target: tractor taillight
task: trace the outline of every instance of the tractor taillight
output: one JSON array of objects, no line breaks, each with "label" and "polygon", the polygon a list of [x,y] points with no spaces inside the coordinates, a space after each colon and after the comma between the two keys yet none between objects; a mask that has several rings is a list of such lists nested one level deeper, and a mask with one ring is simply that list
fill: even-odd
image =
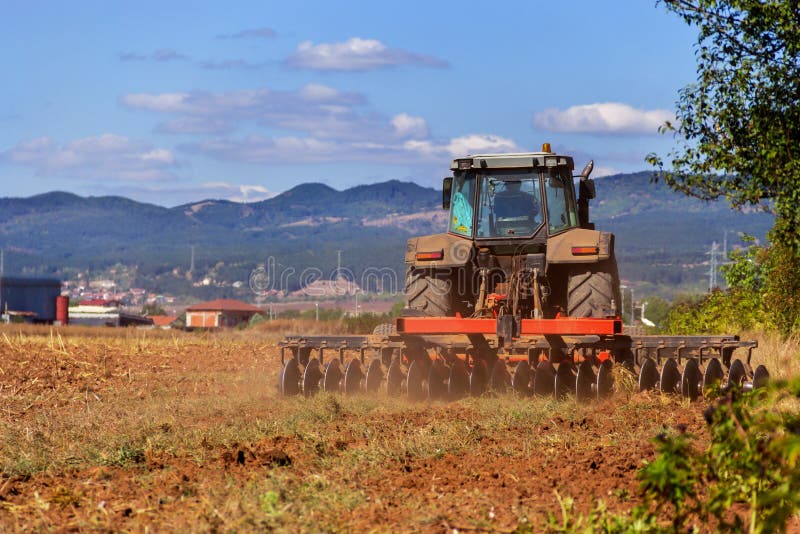
[{"label": "tractor taillight", "polygon": [[572,255],[595,255],[599,254],[599,246],[575,246],[571,248]]},{"label": "tractor taillight", "polygon": [[443,260],[443,252],[441,249],[440,251],[430,252],[416,252],[416,260],[425,261]]}]

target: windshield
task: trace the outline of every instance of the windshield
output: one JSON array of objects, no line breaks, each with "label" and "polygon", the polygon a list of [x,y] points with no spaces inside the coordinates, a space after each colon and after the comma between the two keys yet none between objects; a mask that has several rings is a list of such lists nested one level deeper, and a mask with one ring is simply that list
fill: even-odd
[{"label": "windshield", "polygon": [[547,199],[548,220],[549,226],[549,233],[553,234],[579,225],[575,208],[574,193],[571,176],[555,169],[547,177],[545,187],[545,192]]},{"label": "windshield", "polygon": [[470,174],[462,174],[459,176],[455,176],[453,182],[453,188],[451,198],[451,213],[449,227],[450,232],[456,233],[468,237],[472,237],[473,221],[473,211],[475,180],[474,175]]},{"label": "windshield", "polygon": [[481,178],[478,206],[477,237],[485,238],[519,236],[531,236],[542,223],[541,198],[538,174],[522,173],[517,172],[497,173]]}]

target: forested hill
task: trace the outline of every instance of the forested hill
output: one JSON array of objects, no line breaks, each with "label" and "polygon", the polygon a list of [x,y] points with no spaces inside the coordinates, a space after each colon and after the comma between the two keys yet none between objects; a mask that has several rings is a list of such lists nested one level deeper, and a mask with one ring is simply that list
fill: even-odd
[{"label": "forested hill", "polygon": [[[195,247],[196,272],[211,271],[217,279],[244,280],[254,267],[272,257],[279,265],[299,271],[313,266],[328,274],[336,267],[337,251],[341,250],[343,265],[358,274],[368,267],[401,269],[405,240],[411,235],[444,231],[447,216],[440,209],[441,191],[406,182],[390,181],[338,191],[322,184],[302,184],[266,201],[245,204],[221,200],[205,200],[168,209],[119,197],[81,197],[67,193],[55,192],[27,198],[0,198],[0,246],[5,252],[5,273],[51,273],[67,277],[76,271],[101,272],[115,265],[135,266],[138,285],[157,284],[162,291],[192,291],[174,272],[188,269],[191,246]],[[713,241],[722,242],[727,228],[730,242],[738,241],[737,231],[762,237],[771,224],[770,215],[730,211],[723,203],[704,203],[670,191],[665,185],[651,183],[649,172],[597,178],[597,199],[592,202],[592,218],[599,228],[615,232],[621,275],[630,281],[664,287],[701,287],[704,279],[702,264]],[[297,278],[289,284],[295,287],[302,282]]]}]

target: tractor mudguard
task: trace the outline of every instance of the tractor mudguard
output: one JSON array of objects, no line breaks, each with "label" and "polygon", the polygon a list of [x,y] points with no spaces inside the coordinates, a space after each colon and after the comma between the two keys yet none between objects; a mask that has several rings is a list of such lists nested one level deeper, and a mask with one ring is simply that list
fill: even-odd
[{"label": "tractor mudguard", "polygon": [[436,234],[425,236],[415,237],[408,240],[406,248],[405,259],[406,264],[418,267],[457,267],[464,266],[472,260],[474,253],[473,242],[469,239],[450,234]]},{"label": "tractor mudguard", "polygon": [[575,228],[548,238],[546,250],[546,259],[548,264],[593,263],[606,260],[613,256],[614,235],[612,233],[579,228]]}]

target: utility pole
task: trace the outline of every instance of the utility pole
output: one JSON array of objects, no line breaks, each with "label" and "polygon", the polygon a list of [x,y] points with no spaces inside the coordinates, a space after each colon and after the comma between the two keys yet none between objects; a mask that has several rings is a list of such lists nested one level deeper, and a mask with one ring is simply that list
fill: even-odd
[{"label": "utility pole", "polygon": [[193,276],[193,274],[195,269],[195,246],[193,245],[192,244],[191,249],[190,274],[191,272]]},{"label": "utility pole", "polygon": [[0,249],[0,276],[4,274],[4,250]]}]

